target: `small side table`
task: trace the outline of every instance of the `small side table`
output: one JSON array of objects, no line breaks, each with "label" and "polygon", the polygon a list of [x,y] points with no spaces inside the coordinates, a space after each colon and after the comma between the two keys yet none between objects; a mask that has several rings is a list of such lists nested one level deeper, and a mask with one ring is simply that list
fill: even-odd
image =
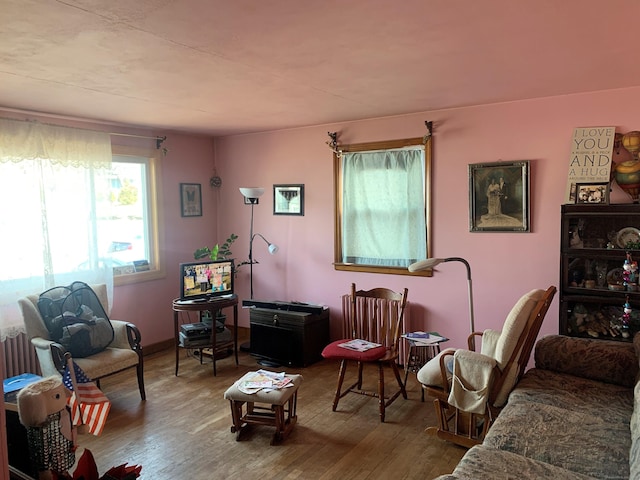
[{"label": "small side table", "polygon": [[[175,347],[176,360],[175,365],[175,375],[178,376],[179,358],[179,351],[181,347],[179,337],[179,312],[196,312],[207,311],[211,312],[211,318],[215,319],[215,312],[221,309],[229,307],[233,307],[233,347],[236,365],[238,365],[238,298],[235,294],[229,297],[219,297],[204,302],[173,300],[172,306],[174,313],[174,325]],[[212,330],[211,340],[213,371],[215,377],[217,373],[215,353],[217,348],[222,345],[217,344],[215,321]]]},{"label": "small side table", "polygon": [[[436,356],[441,351],[440,344],[449,340],[445,337],[438,343],[427,344],[403,337],[409,344],[409,348],[407,353],[407,357],[405,361],[405,375],[404,382],[406,387],[409,372],[415,373],[430,360]],[[436,336],[443,337],[438,332],[427,332]],[[424,401],[424,389],[421,389],[421,401]]]}]

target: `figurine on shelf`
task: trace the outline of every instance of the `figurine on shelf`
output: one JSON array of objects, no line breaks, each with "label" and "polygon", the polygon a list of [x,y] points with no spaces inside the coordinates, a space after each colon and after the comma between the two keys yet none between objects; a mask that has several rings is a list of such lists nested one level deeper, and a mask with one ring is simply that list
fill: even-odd
[{"label": "figurine on shelf", "polygon": [[629,297],[627,294],[625,303],[623,309],[622,321],[621,330],[621,334],[623,338],[630,338],[630,322],[631,314],[632,310],[629,301]]},{"label": "figurine on shelf", "polygon": [[626,254],[626,258],[623,265],[623,274],[624,286],[627,291],[637,291],[637,278],[636,274],[638,266],[636,261],[633,260],[630,253],[628,251]]},{"label": "figurine on shelf", "polygon": [[580,236],[579,229],[577,228],[570,232],[570,247],[573,248],[583,248],[584,243],[583,242]]},{"label": "figurine on shelf", "polygon": [[596,262],[596,268],[595,266],[597,277],[597,282],[598,288],[607,288],[607,279],[608,267],[606,260],[601,262]]}]

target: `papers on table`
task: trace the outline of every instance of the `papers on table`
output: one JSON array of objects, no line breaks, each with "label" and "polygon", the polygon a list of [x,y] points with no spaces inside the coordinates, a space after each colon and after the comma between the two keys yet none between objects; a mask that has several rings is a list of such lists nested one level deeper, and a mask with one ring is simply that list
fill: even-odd
[{"label": "papers on table", "polygon": [[380,347],[382,344],[375,343],[360,339],[356,339],[339,344],[340,347],[360,352],[363,352],[373,348]]},{"label": "papers on table", "polygon": [[261,390],[268,391],[292,387],[293,385],[291,378],[286,376],[284,372],[277,373],[261,369],[255,372],[250,372],[240,379],[238,383],[238,389],[245,394],[254,394]]},{"label": "papers on table", "polygon": [[419,346],[422,345],[431,345],[443,342],[449,340],[446,338],[441,336],[435,332],[426,332],[419,331],[415,332],[410,332],[402,335],[402,337],[407,339]]}]

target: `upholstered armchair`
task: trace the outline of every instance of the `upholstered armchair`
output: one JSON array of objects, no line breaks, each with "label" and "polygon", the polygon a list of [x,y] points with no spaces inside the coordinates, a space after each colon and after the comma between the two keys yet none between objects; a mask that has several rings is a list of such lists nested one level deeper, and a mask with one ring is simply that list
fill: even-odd
[{"label": "upholstered armchair", "polygon": [[[114,339],[108,347],[100,352],[91,356],[72,359],[83,370],[88,377],[99,384],[100,379],[112,374],[131,368],[136,368],[139,389],[142,400],[146,399],[143,374],[143,360],[140,331],[133,323],[111,319],[114,332]],[[65,348],[60,344],[51,340],[46,325],[37,307],[39,295],[35,294],[19,299],[19,303],[28,337],[35,348],[43,376],[58,375],[62,374],[65,368]],[[103,284],[91,286],[98,297],[103,307],[108,306],[107,287]]]},{"label": "upholstered armchair", "polygon": [[[502,330],[486,330],[482,332],[473,332],[469,337],[469,349],[449,349],[440,353],[419,370],[417,378],[429,396],[433,396],[439,425],[426,429],[439,437],[469,448],[481,442],[493,421],[507,401],[509,394],[523,374],[529,360],[540,327],[556,291],[552,285],[546,290],[533,290],[521,297],[511,310],[504,323]],[[472,351],[476,336],[481,337],[481,352]]]}]

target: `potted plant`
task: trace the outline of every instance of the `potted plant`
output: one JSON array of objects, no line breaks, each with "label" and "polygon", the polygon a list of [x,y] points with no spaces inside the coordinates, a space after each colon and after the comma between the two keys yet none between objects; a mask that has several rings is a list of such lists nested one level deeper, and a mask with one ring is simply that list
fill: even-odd
[{"label": "potted plant", "polygon": [[230,258],[232,255],[230,248],[234,241],[239,237],[233,233],[226,240],[222,245],[217,244],[212,248],[207,247],[203,247],[198,249],[194,252],[194,259],[198,260],[204,258],[208,256],[213,260],[224,259]]}]

